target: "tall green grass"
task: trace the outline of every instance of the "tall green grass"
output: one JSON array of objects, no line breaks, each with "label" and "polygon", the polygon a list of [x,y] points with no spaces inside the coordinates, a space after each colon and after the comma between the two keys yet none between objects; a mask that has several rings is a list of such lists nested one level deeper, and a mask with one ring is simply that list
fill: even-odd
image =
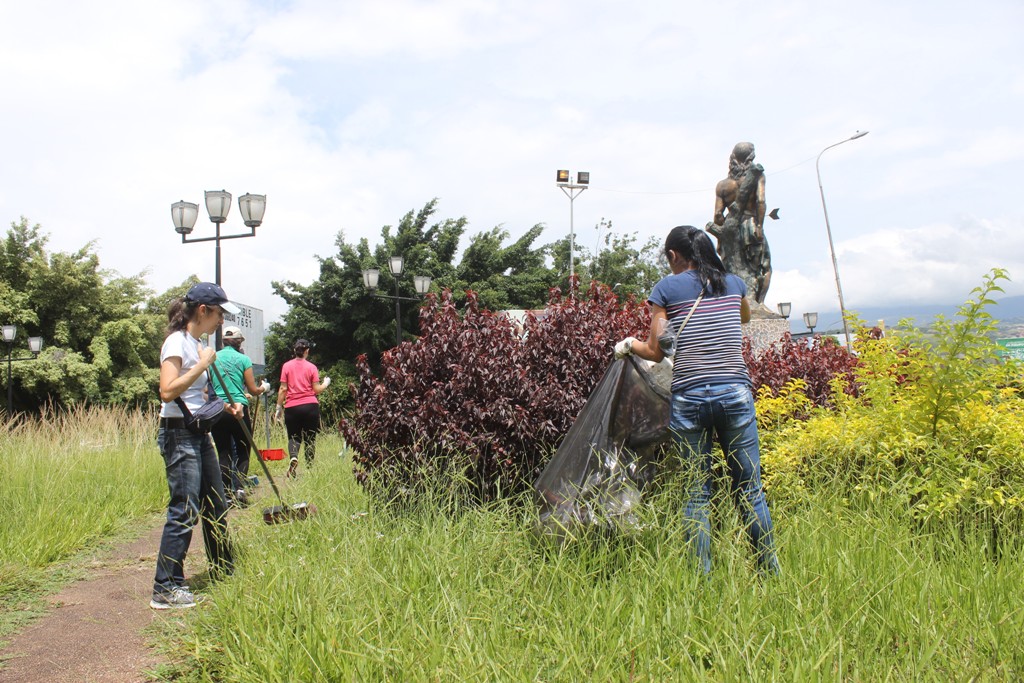
[{"label": "tall green grass", "polygon": [[122,409],[91,408],[44,415],[38,420],[12,420],[0,423],[0,622],[0,638],[17,629],[47,608],[42,596],[83,575],[84,557],[101,544],[154,521],[154,512],[166,505],[167,491],[163,463],[156,446],[156,416]]},{"label": "tall green grass", "polygon": [[537,541],[533,533],[533,508],[528,500],[451,512],[429,504],[397,511],[374,506],[354,482],[338,439],[324,438],[316,466],[283,488],[288,501],[309,500],[320,512],[307,521],[271,527],[261,524],[259,505],[232,513],[231,529],[241,557],[235,576],[208,589],[209,602],[168,622],[168,638],[182,660],[178,674],[192,681],[401,681],[498,680],[502,681],[829,680],[1001,680],[1019,678],[1024,668],[1023,558],[1015,555],[992,560],[982,537],[963,536],[962,529],[933,527],[928,534],[915,530],[905,511],[884,499],[847,501],[842,490],[818,491],[798,507],[773,509],[783,574],[758,580],[729,505],[717,513],[713,574],[699,577],[684,545],[680,493],[669,489],[647,501],[643,530],[629,536],[585,539],[558,549]]},{"label": "tall green grass", "polygon": [[156,416],[116,409],[93,408],[46,415],[39,421],[17,420],[0,423],[0,536],[0,600],[38,578],[39,572],[149,515],[166,503],[167,493],[162,461],[156,446]]}]

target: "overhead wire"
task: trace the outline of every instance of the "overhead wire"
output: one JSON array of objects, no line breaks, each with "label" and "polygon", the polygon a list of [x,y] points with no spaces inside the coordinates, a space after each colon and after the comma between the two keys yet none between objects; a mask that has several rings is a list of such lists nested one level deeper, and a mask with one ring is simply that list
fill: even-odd
[{"label": "overhead wire", "polygon": [[[590,185],[591,189],[598,189],[608,192],[626,194],[651,195],[661,196],[670,195],[682,195],[689,194],[713,192],[715,187],[683,190],[677,191],[666,191],[662,192],[639,190],[626,190]],[[815,159],[815,155],[785,168],[765,174],[767,176],[775,176],[798,167]]]}]

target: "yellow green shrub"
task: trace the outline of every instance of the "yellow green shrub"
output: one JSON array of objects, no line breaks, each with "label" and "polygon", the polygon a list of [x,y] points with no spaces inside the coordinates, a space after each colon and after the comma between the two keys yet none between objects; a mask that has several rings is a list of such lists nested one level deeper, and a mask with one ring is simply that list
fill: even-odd
[{"label": "yellow green shrub", "polygon": [[937,319],[928,334],[914,329],[874,338],[862,329],[858,340],[857,396],[835,391],[835,405],[828,409],[812,406],[799,381],[789,383],[776,397],[765,391],[757,397],[765,484],[775,499],[801,499],[806,492],[834,482],[846,483],[852,496],[896,496],[920,524],[935,518],[951,518],[990,527],[995,540],[1001,532],[1019,527],[1024,516],[1024,401],[1018,388],[1021,366],[1000,360],[993,340],[995,322],[987,310],[1006,273],[995,269],[975,291],[954,320]]}]

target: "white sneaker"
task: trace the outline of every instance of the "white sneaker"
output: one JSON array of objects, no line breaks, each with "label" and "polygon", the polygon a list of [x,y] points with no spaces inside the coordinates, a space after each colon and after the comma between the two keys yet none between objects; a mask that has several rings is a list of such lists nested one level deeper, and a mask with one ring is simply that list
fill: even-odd
[{"label": "white sneaker", "polygon": [[174,587],[169,593],[154,593],[150,603],[150,607],[157,610],[190,608],[197,605],[199,601],[196,596],[185,587]]}]

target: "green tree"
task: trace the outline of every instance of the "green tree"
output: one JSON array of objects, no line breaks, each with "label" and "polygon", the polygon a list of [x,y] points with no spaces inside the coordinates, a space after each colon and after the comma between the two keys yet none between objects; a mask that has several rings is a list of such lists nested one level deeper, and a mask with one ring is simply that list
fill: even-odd
[{"label": "green tree", "polygon": [[157,364],[166,311],[157,312],[145,304],[152,292],[145,286],[144,273],[126,278],[102,268],[91,241],[75,252],[46,252],[47,239],[39,225],[32,225],[24,218],[12,224],[0,249],[0,319],[19,325],[18,337],[43,336],[45,349],[35,361],[15,364],[13,381],[17,407],[30,410],[46,402],[59,406],[93,402],[146,404],[156,402]]},{"label": "green tree", "polygon": [[659,280],[668,273],[667,263],[663,263],[663,239],[651,237],[641,246],[637,246],[637,233],[616,233],[612,231],[612,222],[602,219],[599,227],[603,226],[607,229],[600,241],[603,245],[589,262],[586,271],[589,278],[606,284],[614,290],[619,296],[632,295],[643,301]]},{"label": "green tree", "polygon": [[465,290],[471,290],[477,293],[480,306],[490,310],[529,309],[543,308],[549,296],[549,290],[557,284],[556,274],[546,265],[548,249],[544,247],[535,248],[533,244],[543,231],[545,226],[537,224],[509,246],[502,246],[509,236],[508,231],[498,227],[474,236],[464,253],[456,272],[456,281],[450,285],[457,301],[463,300]]},{"label": "green tree", "polygon": [[[269,375],[276,378],[283,363],[292,357],[291,348],[296,338],[304,338],[316,344],[310,358],[319,366],[322,375],[331,375],[333,381],[347,382],[355,378],[354,358],[365,353],[376,362],[383,350],[394,346],[395,332],[394,301],[370,297],[363,286],[362,269],[373,267],[380,268],[379,291],[390,296],[395,292],[395,281],[387,266],[389,257],[394,254],[403,255],[405,275],[398,277],[399,296],[416,299],[411,274],[431,274],[438,282],[453,281],[454,275],[453,260],[466,224],[466,218],[442,220],[431,224],[437,202],[435,198],[417,212],[409,211],[396,226],[383,226],[381,233],[381,243],[373,250],[365,238],[355,245],[347,243],[342,232],[336,237],[337,255],[319,258],[320,270],[319,278],[306,287],[290,281],[272,283],[275,291],[290,307],[282,320],[271,325],[265,348]],[[410,335],[416,331],[417,304],[402,301],[402,336]],[[348,399],[347,390],[325,394],[325,409],[329,411]]]},{"label": "green tree", "polygon": [[[545,226],[536,224],[510,244],[508,231],[500,226],[472,235],[457,264],[458,246],[468,224],[467,218],[438,219],[436,198],[417,211],[409,211],[396,226],[383,226],[379,243],[373,248],[365,238],[352,245],[341,232],[336,239],[337,254],[319,258],[320,276],[308,286],[289,281],[273,283],[274,290],[289,306],[282,320],[271,325],[266,344],[269,377],[277,377],[282,364],[291,358],[291,345],[300,337],[315,343],[311,358],[324,374],[346,384],[356,378],[355,358],[366,353],[371,367],[378,367],[382,352],[393,347],[396,336],[394,300],[369,296],[362,283],[363,268],[379,268],[379,293],[391,297],[395,292],[395,280],[387,266],[391,255],[403,255],[405,273],[398,278],[397,294],[405,299],[401,303],[403,339],[412,339],[418,331],[418,305],[411,275],[430,274],[432,291],[451,290],[454,302],[460,306],[466,303],[466,290],[472,290],[480,307],[491,310],[544,308],[554,286],[568,292],[568,238],[546,245],[535,245]],[[613,233],[611,221],[602,220],[596,227],[603,234],[603,246],[595,256],[577,244],[577,275],[585,288],[593,278],[615,287],[618,295],[645,297],[665,269],[659,264],[660,243],[653,239],[638,247],[636,234]],[[326,410],[338,409],[350,400],[347,391],[325,394]]]},{"label": "green tree", "polygon": [[[662,263],[663,240],[656,237],[651,238],[641,246],[637,245],[638,240],[637,233],[621,233],[613,231],[612,221],[602,218],[595,227],[598,233],[597,252],[592,254],[581,242],[577,234],[575,247],[576,253],[575,272],[580,281],[581,290],[586,288],[593,279],[607,285],[620,297],[630,295],[643,301],[659,279],[668,273],[667,263]],[[568,292],[569,264],[569,238],[565,237],[547,246],[552,259],[558,286]]]},{"label": "green tree", "polygon": [[[533,246],[544,226],[536,225],[507,247],[508,232],[500,227],[474,235],[456,266],[459,244],[468,224],[467,218],[436,219],[436,198],[417,211],[409,211],[396,226],[383,226],[380,243],[372,248],[366,238],[351,245],[340,232],[336,240],[337,254],[319,259],[320,276],[307,287],[291,281],[273,283],[275,292],[288,304],[288,311],[280,322],[272,324],[266,343],[269,376],[276,377],[282,364],[291,357],[291,346],[296,338],[306,338],[315,344],[310,358],[334,381],[355,381],[355,358],[365,353],[375,368],[383,352],[394,346],[396,334],[393,300],[369,296],[363,285],[362,269],[373,267],[380,269],[379,293],[390,296],[395,293],[395,280],[387,266],[390,255],[403,255],[405,273],[398,278],[398,295],[414,301],[401,301],[403,338],[412,339],[418,330],[418,308],[412,275],[429,274],[433,279],[431,290],[451,289],[456,301],[464,303],[466,289],[478,292],[478,298],[488,309],[541,308],[557,280],[547,263],[547,248]],[[325,411],[337,410],[350,400],[347,391],[325,393]]]}]

